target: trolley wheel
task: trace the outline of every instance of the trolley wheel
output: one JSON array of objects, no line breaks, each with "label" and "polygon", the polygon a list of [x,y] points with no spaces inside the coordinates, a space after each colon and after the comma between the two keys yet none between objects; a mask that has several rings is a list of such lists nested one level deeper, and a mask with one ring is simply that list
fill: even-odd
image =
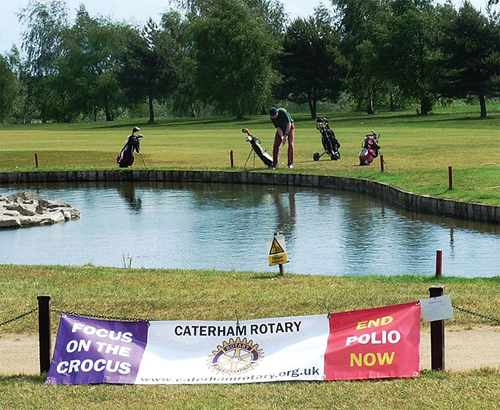
[{"label": "trolley wheel", "polygon": [[336,161],[340,160],[340,152],[336,152],[336,153],[331,154],[331,160],[338,160]]},{"label": "trolley wheel", "polygon": [[314,153],[313,156],[314,161],[318,161],[320,158],[320,154],[318,153]]}]

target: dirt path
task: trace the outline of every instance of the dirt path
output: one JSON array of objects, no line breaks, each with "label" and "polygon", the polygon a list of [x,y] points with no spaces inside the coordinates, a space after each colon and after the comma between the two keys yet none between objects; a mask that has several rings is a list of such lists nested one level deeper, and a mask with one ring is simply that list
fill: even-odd
[{"label": "dirt path", "polygon": [[[445,367],[447,371],[455,372],[488,367],[500,370],[500,327],[479,327],[468,330],[447,328],[445,336]],[[0,375],[18,375],[22,374],[31,375],[39,374],[39,367],[38,336],[0,335]],[[424,326],[421,332],[421,369],[431,369],[430,346],[430,333],[428,327]],[[52,342],[55,343],[55,335]]]}]

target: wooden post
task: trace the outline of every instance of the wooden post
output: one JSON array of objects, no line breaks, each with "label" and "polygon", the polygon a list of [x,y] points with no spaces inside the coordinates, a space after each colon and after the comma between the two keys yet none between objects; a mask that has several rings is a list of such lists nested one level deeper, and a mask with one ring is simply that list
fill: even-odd
[{"label": "wooden post", "polygon": [[452,190],[453,188],[453,179],[452,166],[449,166],[448,169],[449,173],[448,171],[449,177],[449,190]]},{"label": "wooden post", "polygon": [[50,308],[50,303],[51,295],[38,295],[39,315],[39,341],[40,363],[40,373],[47,373],[49,370],[51,358],[50,359],[51,347],[51,331]]},{"label": "wooden post", "polygon": [[35,153],[35,162],[37,169],[39,166],[39,164],[38,155],[39,154]]},{"label": "wooden post", "polygon": [[380,158],[381,166],[381,172],[384,172],[384,158],[382,154]]},{"label": "wooden post", "polygon": [[234,166],[234,153],[232,149],[230,152],[230,158],[231,168],[235,167]]},{"label": "wooden post", "polygon": [[436,270],[435,274],[437,278],[438,277],[442,276],[442,250],[437,250],[436,253]]},{"label": "wooden post", "polygon": [[[439,320],[430,322],[431,340],[431,370],[445,370],[445,335],[444,320]],[[431,298],[443,296],[444,290],[444,286],[433,286],[429,289]]]},{"label": "wooden post", "polygon": [[284,264],[279,264],[280,275],[284,275],[285,271]]}]

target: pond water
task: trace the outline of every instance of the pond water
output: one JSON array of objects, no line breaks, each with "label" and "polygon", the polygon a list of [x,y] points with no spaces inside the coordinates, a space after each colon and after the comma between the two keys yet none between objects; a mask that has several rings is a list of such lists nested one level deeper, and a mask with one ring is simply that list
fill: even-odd
[{"label": "pond water", "polygon": [[23,190],[37,193],[50,200],[61,199],[81,210],[81,219],[57,225],[0,231],[1,264],[98,266],[148,268],[210,269],[230,271],[280,272],[277,266],[269,266],[266,239],[278,232],[284,235],[289,261],[284,265],[286,273],[334,275],[358,275],[435,274],[437,249],[443,252],[443,276],[490,277],[499,275],[500,257],[500,226],[442,218],[405,211],[373,198],[352,193],[321,189],[273,186],[179,183],[137,183],[48,184],[0,187],[0,195],[5,196]]}]

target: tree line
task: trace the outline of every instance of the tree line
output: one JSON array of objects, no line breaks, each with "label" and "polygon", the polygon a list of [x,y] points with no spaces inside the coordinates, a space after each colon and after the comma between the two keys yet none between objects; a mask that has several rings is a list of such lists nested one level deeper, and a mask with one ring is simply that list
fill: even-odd
[{"label": "tree line", "polygon": [[67,3],[57,0],[31,0],[17,15],[23,27],[21,51],[15,46],[6,55],[0,55],[0,122],[107,120],[133,115],[137,107],[146,106],[150,122],[155,122],[155,112],[162,106],[170,115],[196,116],[205,111],[230,114],[240,119],[247,114],[263,113],[278,100],[307,105],[312,118],[316,118],[318,101],[336,102],[341,95],[350,97],[358,109],[371,113],[382,106],[395,110],[417,103],[419,115],[426,115],[440,102],[473,97],[480,103],[482,118],[487,116],[487,100],[500,95],[500,16],[494,9],[500,0],[490,0],[484,11],[475,9],[467,0],[457,9],[450,3],[434,5],[432,0],[331,0],[332,10],[319,6],[311,16],[291,21],[279,0],[176,0],[176,8],[162,15],[158,23],[151,19],[140,27],[89,14],[84,5],[80,5],[74,19],[70,21]]}]

